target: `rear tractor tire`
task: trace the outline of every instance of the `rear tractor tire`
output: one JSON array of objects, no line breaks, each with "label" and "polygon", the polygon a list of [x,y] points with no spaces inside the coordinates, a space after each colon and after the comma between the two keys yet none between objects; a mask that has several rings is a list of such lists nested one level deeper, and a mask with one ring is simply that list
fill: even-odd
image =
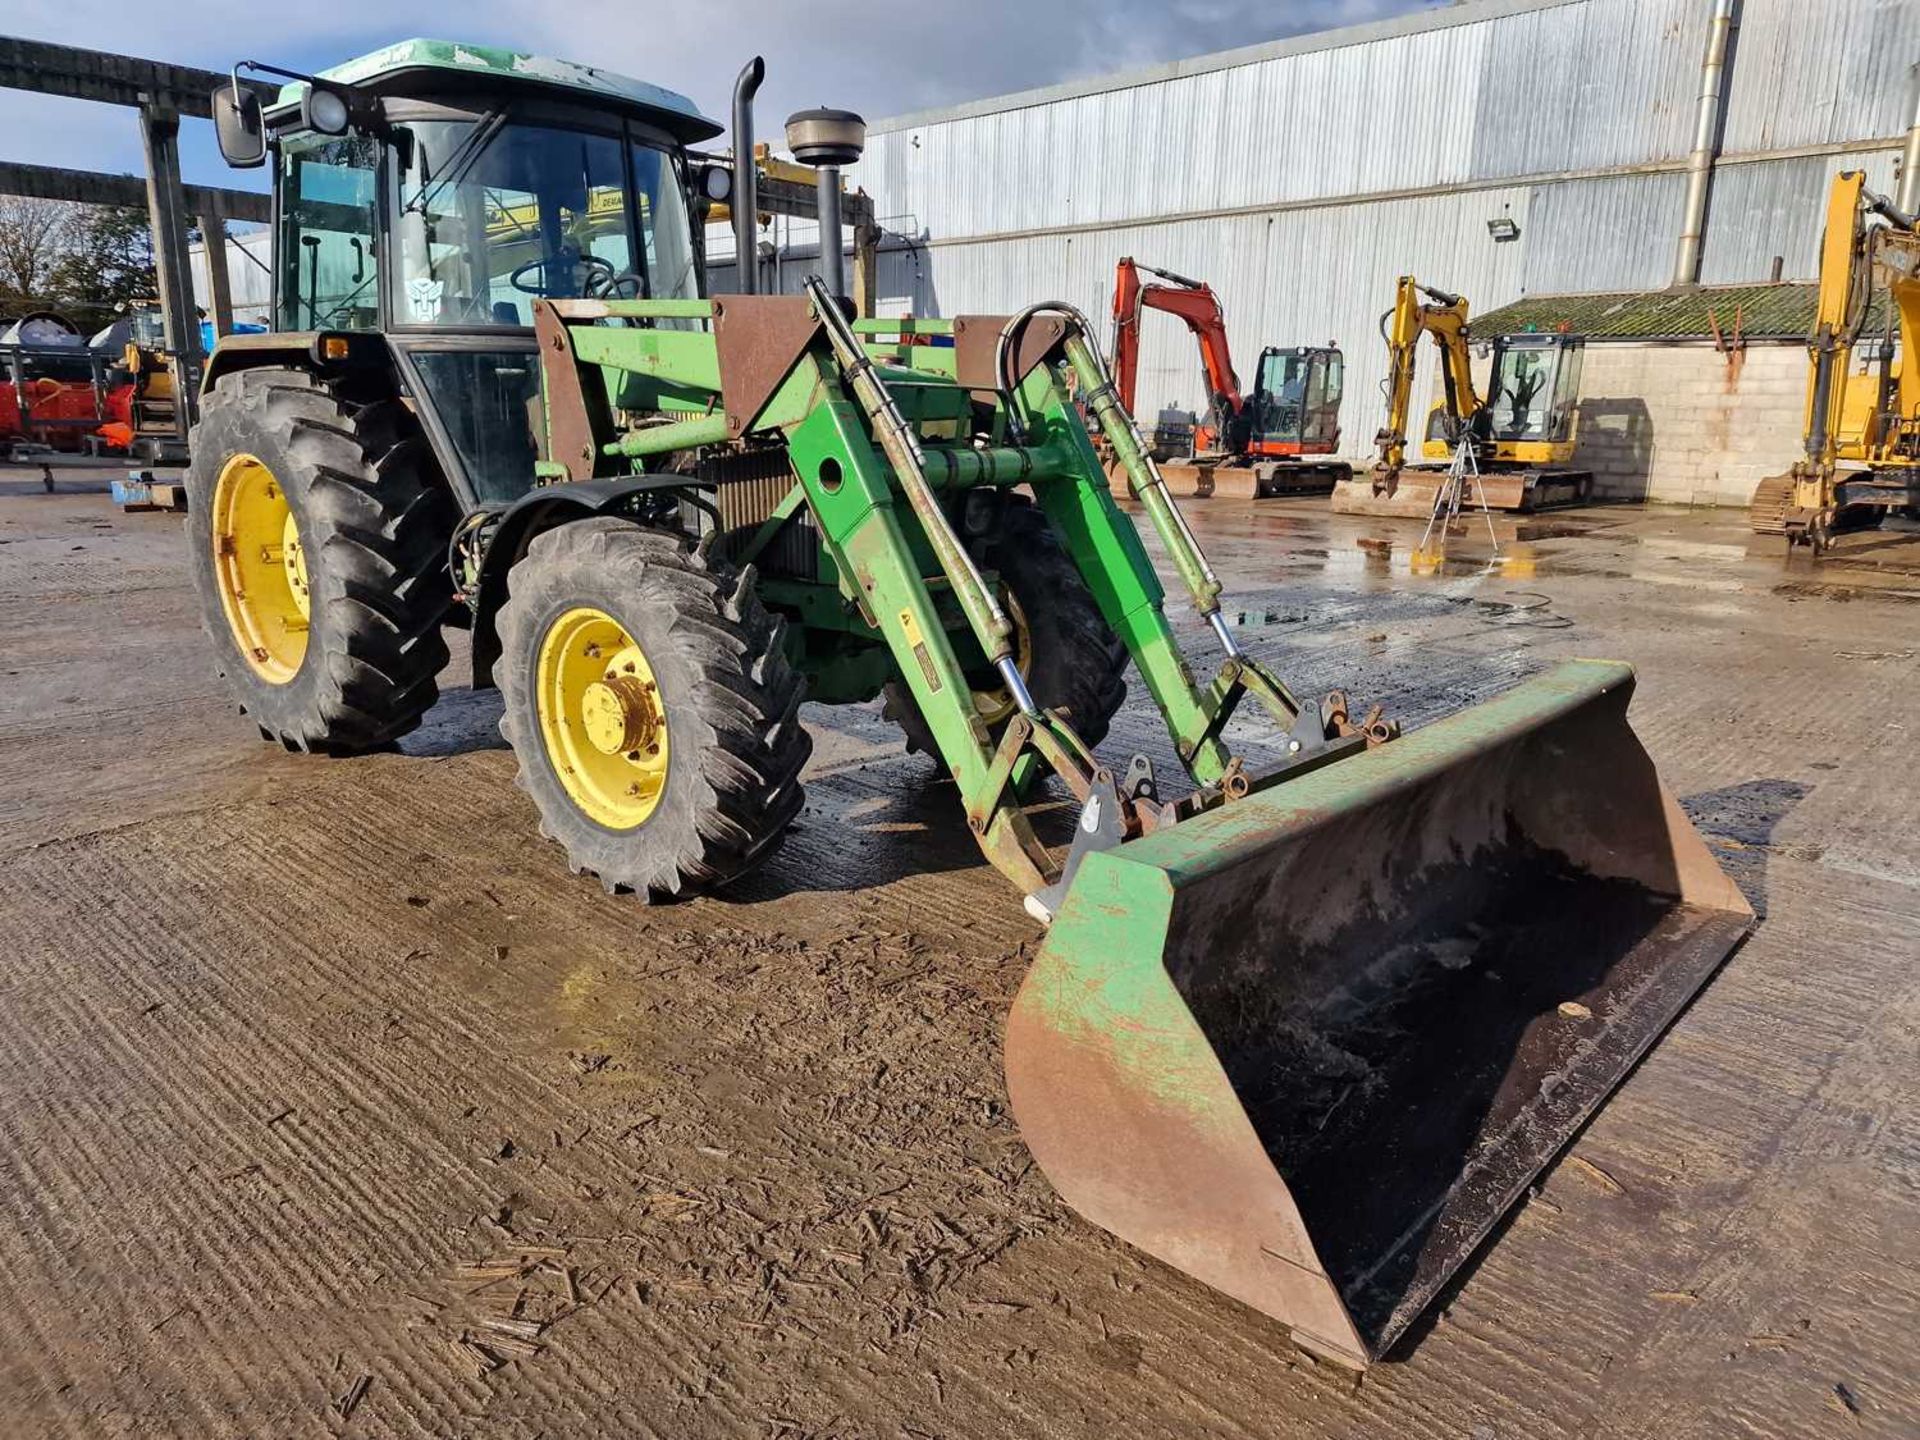
[{"label": "rear tractor tire", "polygon": [[[1100,744],[1126,698],[1125,669],[1130,658],[1123,642],[1109,629],[1090,590],[1041,510],[1023,497],[1009,496],[1001,530],[982,558],[986,566],[1001,575],[1001,598],[1016,626],[1016,662],[1037,704],[1044,709],[1065,709],[1074,732],[1090,747]],[[903,730],[908,749],[942,759],[938,744],[908,685],[895,678],[885,688],[884,714]],[[996,740],[1014,709],[1005,687],[982,675],[973,697],[975,707]]]},{"label": "rear tractor tire", "polygon": [[805,685],[784,658],[781,623],[768,615],[755,592],[753,570],[723,576],[675,536],[605,517],[566,523],[538,535],[508,576],[509,597],[497,615],[502,652],[494,673],[505,703],[501,729],[520,761],[516,783],[534,799],[543,834],[565,847],[572,870],[595,874],[609,893],[627,889],[652,902],[710,890],[742,876],[771,855],[803,802],[799,774],[812,749],[798,713]]},{"label": "rear tractor tire", "polygon": [[449,497],[423,473],[430,464],[415,421],[397,399],[352,406],[304,370],[265,367],[225,377],[205,399],[186,480],[191,572],[219,672],[264,737],[293,750],[344,755],[378,748],[413,729],[437,698],[436,677],[449,658],[440,627],[453,595],[445,556],[453,518]]}]

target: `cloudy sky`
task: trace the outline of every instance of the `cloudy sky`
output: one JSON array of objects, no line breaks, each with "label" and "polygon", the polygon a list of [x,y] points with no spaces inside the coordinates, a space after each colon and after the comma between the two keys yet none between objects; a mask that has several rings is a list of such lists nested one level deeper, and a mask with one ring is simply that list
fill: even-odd
[{"label": "cloudy sky", "polygon": [[[593,63],[679,90],[724,121],[733,76],[754,52],[766,55],[770,72],[760,101],[761,133],[777,135],[779,122],[794,109],[823,103],[855,109],[872,119],[1433,7],[1447,0],[1105,0],[951,0],[885,5],[849,0],[397,0],[167,0],[148,6],[117,0],[0,0],[0,32],[223,70],[246,57],[309,71],[415,34],[487,43]],[[132,111],[0,90],[0,159],[137,174],[142,165]],[[221,165],[208,124],[188,120],[183,128],[184,167],[191,182],[264,189],[264,172],[232,172]]]}]

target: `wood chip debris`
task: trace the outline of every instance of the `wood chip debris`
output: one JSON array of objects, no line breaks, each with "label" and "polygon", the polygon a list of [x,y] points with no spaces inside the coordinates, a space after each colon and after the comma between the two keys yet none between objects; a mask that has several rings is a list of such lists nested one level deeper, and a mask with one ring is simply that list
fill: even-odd
[{"label": "wood chip debris", "polygon": [[532,1341],[514,1335],[501,1333],[488,1335],[474,1343],[487,1350],[502,1352],[522,1358],[532,1358],[541,1354],[545,1347]]},{"label": "wood chip debris", "polygon": [[1697,1292],[1689,1290],[1654,1290],[1649,1292],[1650,1298],[1667,1303],[1689,1305],[1698,1303],[1700,1297]]},{"label": "wood chip debris", "polygon": [[343,1420],[350,1418],[367,1393],[372,1383],[372,1374],[364,1372],[332,1401],[332,1409]]},{"label": "wood chip debris", "polygon": [[524,1258],[458,1264],[454,1268],[453,1279],[460,1282],[485,1281],[489,1283],[526,1274],[533,1268],[532,1261]]},{"label": "wood chip debris", "polygon": [[535,1340],[547,1326],[535,1320],[498,1317],[487,1317],[476,1322],[480,1327],[508,1336],[527,1341]]},{"label": "wood chip debris", "polygon": [[463,1333],[458,1340],[449,1342],[451,1351],[464,1363],[472,1367],[477,1378],[482,1377],[501,1366],[504,1362],[500,1356],[474,1340],[470,1335]]},{"label": "wood chip debris", "polygon": [[1610,1173],[1598,1165],[1576,1154],[1567,1156],[1569,1164],[1601,1188],[1617,1195],[1625,1195],[1626,1188]]}]

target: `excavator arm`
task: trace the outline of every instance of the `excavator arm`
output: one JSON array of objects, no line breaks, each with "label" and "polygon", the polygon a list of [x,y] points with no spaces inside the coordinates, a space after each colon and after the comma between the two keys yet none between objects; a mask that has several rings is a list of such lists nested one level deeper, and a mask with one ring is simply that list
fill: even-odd
[{"label": "excavator arm", "polygon": [[1395,305],[1381,321],[1389,351],[1390,367],[1386,388],[1388,407],[1387,422],[1375,438],[1380,453],[1374,469],[1375,489],[1391,487],[1405,461],[1418,343],[1422,335],[1430,335],[1440,353],[1447,412],[1457,434],[1484,406],[1474,389],[1467,339],[1468,303],[1463,297],[1422,284],[1410,275],[1398,280]]},{"label": "excavator arm", "polygon": [[[1920,452],[1920,367],[1911,362],[1920,341],[1920,235],[1914,218],[1868,188],[1863,171],[1843,171],[1834,177],[1827,200],[1814,327],[1808,343],[1810,361],[1801,456],[1788,472],[1762,480],[1750,506],[1750,524],[1756,533],[1785,535],[1791,544],[1806,543],[1818,550],[1831,543],[1836,530],[1873,511],[1919,507],[1920,479],[1915,478],[1915,455]],[[1884,295],[1887,320],[1878,365],[1871,371],[1855,374],[1855,359],[1877,300]]]},{"label": "excavator arm", "polygon": [[[1199,345],[1210,402],[1226,418],[1238,417],[1246,403],[1231,358],[1222,308],[1216,294],[1203,282],[1123,257],[1116,266],[1113,307],[1114,345],[1111,368],[1119,398],[1130,413],[1135,413],[1135,394],[1139,353],[1139,322],[1142,311],[1155,308],[1184,320]],[[1143,271],[1169,283],[1143,283],[1139,274]]]},{"label": "excavator arm", "polygon": [[[1914,218],[1901,213],[1893,203],[1866,188],[1863,171],[1838,173],[1831,187],[1822,244],[1818,307],[1809,347],[1811,360],[1804,440],[1806,462],[1827,471],[1840,458],[1873,461],[1920,407],[1920,368],[1902,363],[1894,370],[1892,349],[1883,351],[1880,377],[1869,388],[1849,379],[1853,356],[1878,290],[1886,290],[1901,357],[1911,354],[1920,328],[1920,235],[1916,235]],[[1871,399],[1862,399],[1861,388],[1872,389]]]},{"label": "excavator arm", "polygon": [[1863,202],[1866,193],[1864,171],[1846,171],[1836,175],[1830,191],[1822,248],[1815,328],[1809,344],[1811,362],[1804,432],[1805,458],[1814,466],[1829,467],[1836,457],[1847,374],[1853,346],[1856,308],[1863,312],[1871,286],[1868,212]]}]

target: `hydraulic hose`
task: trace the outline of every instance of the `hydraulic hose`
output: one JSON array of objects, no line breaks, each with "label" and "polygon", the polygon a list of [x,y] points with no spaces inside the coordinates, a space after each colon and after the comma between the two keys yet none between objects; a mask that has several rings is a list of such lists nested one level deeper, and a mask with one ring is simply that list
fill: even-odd
[{"label": "hydraulic hose", "polygon": [[994,377],[1007,400],[1010,417],[1016,413],[1012,399],[1019,384],[1012,371],[1013,343],[1022,329],[1038,314],[1055,313],[1068,320],[1067,355],[1082,383],[1086,398],[1125,469],[1135,496],[1141,502],[1188,589],[1196,612],[1206,619],[1228,656],[1238,658],[1242,653],[1220,615],[1221,586],[1156,465],[1133,416],[1119,402],[1106,364],[1091,342],[1093,329],[1083,312],[1065,301],[1043,301],[1027,307],[1008,319],[995,344]]}]

